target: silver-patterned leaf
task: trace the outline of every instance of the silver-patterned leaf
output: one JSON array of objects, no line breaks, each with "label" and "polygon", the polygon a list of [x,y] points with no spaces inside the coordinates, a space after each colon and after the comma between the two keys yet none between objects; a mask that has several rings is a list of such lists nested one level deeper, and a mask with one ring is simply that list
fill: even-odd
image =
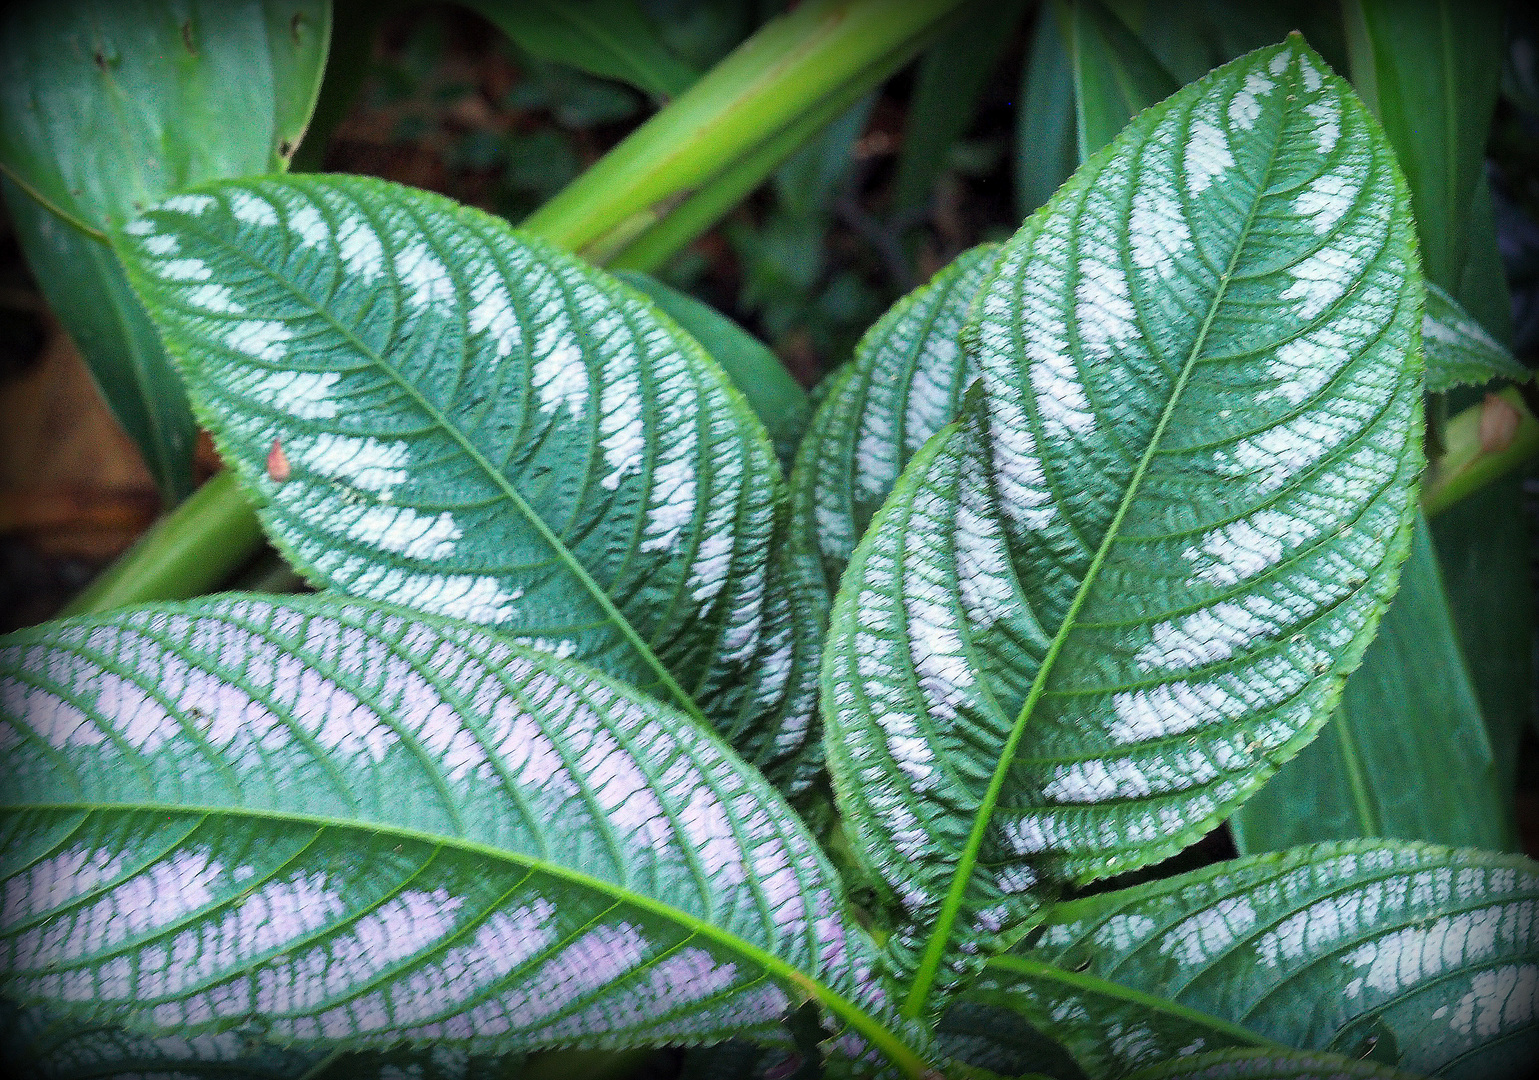
[{"label": "silver-patterned leaf", "polygon": [[893,948],[898,965],[915,973],[906,1009],[917,1016],[931,993],[1030,920],[1038,890],[1131,870],[1177,851],[1213,827],[1319,730],[1371,637],[1409,547],[1420,446],[1420,284],[1405,186],[1381,132],[1353,92],[1296,36],[1223,67],[1143,114],[1080,171],[1009,243],[975,300],[964,338],[982,374],[972,403],[912,460],[854,554],[835,603],[822,677],[829,764],[855,846],[903,909]]},{"label": "silver-patterned leaf", "polygon": [[853,1044],[918,1061],[893,1028],[868,939],[844,917],[840,883],[803,824],[759,774],[687,718],[579,665],[509,643],[468,624],[425,619],[405,609],[325,596],[281,599],[239,595],[59,623],[12,636],[0,652],[4,812],[0,987],[14,1000],[161,1035],[192,1037],[241,1023],[271,1042],[296,1048],[386,1049],[406,1039],[492,1055],[549,1045],[610,1046],[782,1037],[779,1018],[790,1003],[812,998]]},{"label": "silver-patterned leaf", "polygon": [[1497,378],[1523,382],[1532,377],[1532,373],[1498,342],[1446,291],[1428,280],[1422,330],[1428,392],[1441,392],[1460,385],[1480,386]]},{"label": "silver-patterned leaf", "polygon": [[[598,666],[717,726],[738,745],[755,745],[754,762],[793,787],[803,779],[818,648],[816,620],[797,619],[779,471],[761,425],[696,342],[630,288],[485,214],[430,194],[367,178],[302,176],[227,183],[172,198],[116,235],[117,247],[224,455],[264,506],[260,513],[275,544],[317,585],[490,625],[529,644]],[[275,440],[286,467],[269,468]]]},{"label": "silver-patterned leaf", "polygon": [[983,244],[964,253],[880,318],[857,344],[852,362],[833,376],[800,449],[790,482],[795,530],[820,554],[830,585],[835,587],[853,548],[911,456],[942,426],[954,419],[964,392],[977,375],[958,339],[970,301],[998,255],[998,244]]},{"label": "silver-patterned leaf", "polygon": [[1169,1056],[1258,1043],[1330,1051],[1460,1080],[1521,1080],[1539,1055],[1539,864],[1517,857],[1403,842],[1356,841],[1309,846],[1232,861],[1157,882],[1055,907],[1034,947],[990,960],[976,996],[993,1005],[1008,1005],[1072,1049],[1087,1074],[1120,1077]]}]

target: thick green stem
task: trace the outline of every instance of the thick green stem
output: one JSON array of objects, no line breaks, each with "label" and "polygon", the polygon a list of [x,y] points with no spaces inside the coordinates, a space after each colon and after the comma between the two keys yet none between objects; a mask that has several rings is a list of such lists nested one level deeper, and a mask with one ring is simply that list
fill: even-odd
[{"label": "thick green stem", "polygon": [[[590,257],[636,269],[654,269],[713,224],[814,133],[915,54],[960,0],[813,0],[768,23],[678,99],[649,120],[523,224],[523,229],[572,250],[591,248]],[[215,588],[256,553],[262,541],[258,519],[231,474],[221,473],[154,527],[66,610],[70,614],[97,612],[139,602],[190,597]]]},{"label": "thick green stem", "polygon": [[1429,465],[1423,479],[1421,502],[1424,513],[1430,518],[1472,493],[1511,471],[1539,453],[1539,423],[1517,389],[1510,387],[1449,419],[1442,427],[1443,453]]}]

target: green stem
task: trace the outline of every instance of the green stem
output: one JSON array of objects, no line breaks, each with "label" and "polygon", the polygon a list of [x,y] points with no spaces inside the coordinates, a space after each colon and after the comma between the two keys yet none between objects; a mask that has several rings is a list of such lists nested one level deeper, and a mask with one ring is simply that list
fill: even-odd
[{"label": "green stem", "polygon": [[[1510,472],[1539,453],[1539,422],[1516,388],[1510,387],[1495,396],[1500,405],[1489,400],[1460,412],[1442,426],[1443,453],[1427,467],[1423,479],[1421,502],[1423,511],[1430,518],[1500,477]],[[1489,408],[1501,408],[1511,406],[1518,415],[1517,428],[1505,445],[1488,448],[1483,445],[1480,429],[1483,413]]]},{"label": "green stem", "polygon": [[216,474],[171,513],[161,518],[114,564],[64,609],[64,616],[100,612],[138,603],[188,598],[214,589],[254,556],[262,541],[261,528],[233,473],[226,471]]}]

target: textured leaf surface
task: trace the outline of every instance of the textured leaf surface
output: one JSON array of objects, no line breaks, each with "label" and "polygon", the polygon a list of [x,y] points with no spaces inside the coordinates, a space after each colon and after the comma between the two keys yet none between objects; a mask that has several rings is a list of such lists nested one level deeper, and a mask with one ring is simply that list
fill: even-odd
[{"label": "textured leaf surface", "polygon": [[1373,1063],[1325,1053],[1280,1051],[1229,1051],[1209,1054],[1140,1071],[1132,1080],[1418,1080],[1413,1074]]},{"label": "textured leaf surface", "polygon": [[1530,379],[1533,374],[1475,321],[1445,290],[1429,282],[1422,328],[1426,373],[1426,384],[1428,392],[1442,392],[1459,385],[1479,386],[1498,378],[1521,382]]},{"label": "textured leaf surface", "polygon": [[772,1038],[787,1003],[809,995],[864,1036],[896,1042],[881,1022],[882,990],[867,978],[871,945],[844,920],[838,880],[801,822],[754,770],[681,715],[549,654],[510,645],[462,622],[427,621],[405,610],[321,597],[280,600],[235,596],[53,625],[11,637],[4,653],[4,917],[0,930],[5,992],[25,1005],[67,1005],[80,1015],[186,1037],[244,1018],[272,1041],[303,1047],[387,1048],[400,1040],[440,1041],[477,1054],[538,1046],[710,1041],[733,1033]]},{"label": "textured leaf surface", "polygon": [[[0,166],[33,196],[76,222],[97,230],[120,224],[179,187],[213,178],[281,170],[306,127],[325,67],[331,16],[328,0],[272,0],[192,6],[160,0],[82,0],[65,4],[22,0],[0,14]],[[113,254],[7,187],[6,201],[38,285],[91,368],[114,414],[140,449],[164,497],[172,503],[191,492],[195,425],[180,382]]]},{"label": "textured leaf surface", "polygon": [[[631,289],[491,217],[429,194],[363,178],[293,177],[235,183],[170,200],[119,235],[121,252],[224,455],[263,504],[263,522],[292,563],[319,585],[490,625],[540,647],[593,664],[712,722],[756,762],[794,784],[809,740],[818,629],[792,617],[797,568],[785,555],[778,466],[760,424],[699,346]],[[266,466],[275,438],[292,468],[276,478]]]},{"label": "textured leaf surface", "polygon": [[1013,238],[974,303],[975,321],[963,332],[982,372],[982,393],[965,421],[935,438],[911,462],[854,555],[835,604],[822,680],[831,772],[857,847],[902,906],[911,924],[893,937],[899,963],[917,972],[907,1009],[920,1009],[932,980],[1029,914],[1031,903],[1008,899],[1043,882],[1088,881],[1170,855],[1214,826],[1319,729],[1372,634],[1410,542],[1411,486],[1420,466],[1420,295],[1406,197],[1389,149],[1352,93],[1295,37],[1225,67],[1142,115]]},{"label": "textured leaf surface", "polygon": [[1539,1047],[1539,865],[1521,858],[1409,843],[1354,841],[1252,857],[1054,908],[1033,949],[998,958],[985,970],[990,999],[1009,1001],[1046,1032],[1066,1041],[1090,1076],[1118,1076],[1171,1055],[1234,1045],[1243,1039],[1364,1056],[1416,1072],[1493,1080],[1524,1077]]},{"label": "textured leaf surface", "polygon": [[999,252],[997,245],[983,244],[964,253],[880,318],[858,343],[852,362],[833,377],[800,450],[791,481],[794,528],[819,551],[830,583],[836,585],[856,543],[887,496],[906,463],[933,434],[954,418],[964,393],[977,374],[957,340],[970,302]]},{"label": "textured leaf surface", "polygon": [[1348,680],[1339,706],[1319,738],[1288,763],[1230,819],[1231,833],[1240,852],[1275,851],[1306,842],[1376,836],[1496,850],[1518,850],[1511,787],[1504,783],[1456,631],[1426,523],[1422,519],[1401,577],[1401,585],[1359,667]]}]

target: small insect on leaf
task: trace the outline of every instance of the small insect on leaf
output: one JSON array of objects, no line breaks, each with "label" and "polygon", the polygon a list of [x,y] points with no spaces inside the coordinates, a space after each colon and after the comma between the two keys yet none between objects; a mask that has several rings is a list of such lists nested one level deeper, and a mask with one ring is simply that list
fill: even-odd
[{"label": "small insect on leaf", "polygon": [[266,470],[269,478],[275,483],[284,484],[291,476],[291,465],[282,447],[281,438],[274,438],[266,460]]}]

